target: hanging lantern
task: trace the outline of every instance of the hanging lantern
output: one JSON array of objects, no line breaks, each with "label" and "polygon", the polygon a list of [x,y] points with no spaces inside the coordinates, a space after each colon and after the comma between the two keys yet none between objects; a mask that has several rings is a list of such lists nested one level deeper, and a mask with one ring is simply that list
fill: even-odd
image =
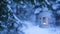
[{"label": "hanging lantern", "polygon": [[40,21],[39,22],[41,26],[47,26],[48,24],[48,17],[40,17]]}]

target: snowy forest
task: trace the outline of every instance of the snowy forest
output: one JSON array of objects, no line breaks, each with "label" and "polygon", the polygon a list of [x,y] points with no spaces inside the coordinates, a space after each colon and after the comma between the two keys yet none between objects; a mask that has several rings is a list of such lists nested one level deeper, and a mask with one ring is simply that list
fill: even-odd
[{"label": "snowy forest", "polygon": [[0,34],[60,34],[60,0],[0,0]]}]

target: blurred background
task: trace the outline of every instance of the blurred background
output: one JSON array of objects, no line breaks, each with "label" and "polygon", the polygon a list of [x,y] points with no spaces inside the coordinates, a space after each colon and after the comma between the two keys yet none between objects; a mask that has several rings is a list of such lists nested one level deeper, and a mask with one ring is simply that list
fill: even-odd
[{"label": "blurred background", "polygon": [[60,0],[0,0],[0,34],[60,34]]}]

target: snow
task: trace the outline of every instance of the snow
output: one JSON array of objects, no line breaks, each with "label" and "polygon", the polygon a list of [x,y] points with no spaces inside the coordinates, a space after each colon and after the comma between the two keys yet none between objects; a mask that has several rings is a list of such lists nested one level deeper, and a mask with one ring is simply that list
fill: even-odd
[{"label": "snow", "polygon": [[49,5],[51,4],[47,1],[49,0],[45,0],[45,2]]},{"label": "snow", "polygon": [[55,11],[58,7],[59,9],[59,4],[53,4],[52,7]]},{"label": "snow", "polygon": [[37,8],[34,13],[36,13],[34,14],[40,13],[41,9],[42,8]]},{"label": "snow", "polygon": [[60,1],[60,0],[56,0],[59,1]]},{"label": "snow", "polygon": [[60,15],[60,10],[59,11],[58,9],[57,14]]},{"label": "snow", "polygon": [[[26,21],[25,22],[28,27],[23,30],[22,31],[26,34],[59,34],[59,32],[60,30],[57,30],[57,29],[53,27],[51,28],[52,27],[42,28],[38,26],[40,25],[34,26],[32,23],[31,21],[31,23]],[[27,25],[27,23],[28,23],[28,24]]]},{"label": "snow", "polygon": [[21,1],[21,4],[23,4],[23,1]]},{"label": "snow", "polygon": [[38,26],[34,26],[29,28],[25,30],[24,29],[25,34],[55,34],[57,33],[51,32],[47,29],[49,28],[39,28]]},{"label": "snow", "polygon": [[48,34],[48,33],[49,32],[44,29],[40,28],[36,26],[30,28],[26,30],[25,29],[25,34],[43,34],[47,33]]}]

